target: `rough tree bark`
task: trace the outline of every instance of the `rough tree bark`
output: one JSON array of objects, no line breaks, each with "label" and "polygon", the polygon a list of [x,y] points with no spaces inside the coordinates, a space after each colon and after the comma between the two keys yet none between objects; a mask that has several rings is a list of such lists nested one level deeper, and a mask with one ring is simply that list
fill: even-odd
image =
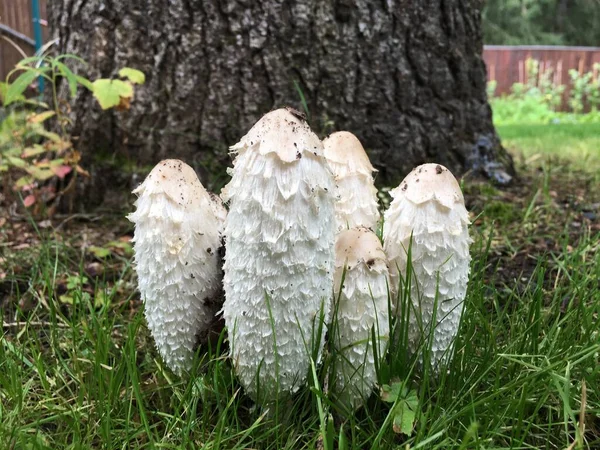
[{"label": "rough tree bark", "polygon": [[481,16],[483,0],[130,0],[54,0],[49,4],[50,19],[60,52],[78,54],[88,62],[87,76],[113,76],[124,65],[145,71],[148,82],[138,90],[130,112],[101,112],[87,92],[82,92],[73,103],[73,131],[84,154],[113,154],[146,166],[168,157],[182,158],[202,172],[221,171],[230,161],[226,148],[237,141],[261,115],[276,107],[287,105],[302,109],[296,82],[306,99],[313,128],[322,133],[345,129],[357,134],[379,170],[378,184],[396,185],[413,166],[428,161],[440,162],[459,174],[471,169],[503,183],[513,174],[512,162],[494,131],[485,89],[485,67],[481,57],[482,47]]}]

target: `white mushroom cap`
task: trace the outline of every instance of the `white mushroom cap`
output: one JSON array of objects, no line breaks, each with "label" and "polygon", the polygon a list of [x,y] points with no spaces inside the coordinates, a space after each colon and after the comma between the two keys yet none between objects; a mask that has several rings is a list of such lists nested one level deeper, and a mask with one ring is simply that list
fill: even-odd
[{"label": "white mushroom cap", "polygon": [[336,222],[338,231],[360,227],[375,228],[380,218],[380,214],[378,209],[377,192],[372,174],[374,169],[359,140],[351,133],[343,131],[334,133],[323,141],[325,156],[332,171],[336,182]]},{"label": "white mushroom cap", "polygon": [[387,259],[380,241],[376,234],[369,229],[360,227],[343,231],[338,234],[335,246],[335,253],[336,257],[335,268],[341,268],[346,265],[350,270],[360,264],[364,264],[371,268],[383,266],[387,268]]},{"label": "white mushroom cap", "polygon": [[458,182],[449,170],[440,164],[430,163],[415,167],[405,178],[398,187],[390,192],[393,198],[404,196],[414,204],[421,204],[433,199],[447,208],[452,208],[454,204],[459,202],[464,204],[464,199]]},{"label": "white mushroom cap", "polygon": [[149,195],[164,194],[181,207],[196,207],[205,202],[210,202],[210,198],[208,193],[200,182],[195,171],[190,166],[179,160],[175,159],[167,159],[158,163],[146,178],[143,183],[132,192],[140,197],[143,194]]},{"label": "white mushroom cap", "polygon": [[332,134],[323,141],[324,153],[337,180],[351,174],[362,174],[370,177],[376,170],[372,165],[362,145],[356,136],[349,132],[345,131],[340,131]]},{"label": "white mushroom cap", "polygon": [[297,115],[290,108],[280,108],[264,115],[239,142],[230,148],[233,153],[248,147],[256,147],[261,155],[272,153],[276,154],[281,161],[289,163],[301,158],[305,152],[311,152],[315,155],[322,156],[322,145],[318,137],[312,131],[306,121]]}]

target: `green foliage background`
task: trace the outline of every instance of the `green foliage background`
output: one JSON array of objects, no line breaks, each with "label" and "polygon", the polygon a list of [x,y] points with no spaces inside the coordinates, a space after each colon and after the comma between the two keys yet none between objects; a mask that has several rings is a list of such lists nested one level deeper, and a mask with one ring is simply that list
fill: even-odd
[{"label": "green foliage background", "polygon": [[483,13],[484,39],[485,44],[508,45],[563,45],[586,46],[600,46],[600,0],[486,0]]}]

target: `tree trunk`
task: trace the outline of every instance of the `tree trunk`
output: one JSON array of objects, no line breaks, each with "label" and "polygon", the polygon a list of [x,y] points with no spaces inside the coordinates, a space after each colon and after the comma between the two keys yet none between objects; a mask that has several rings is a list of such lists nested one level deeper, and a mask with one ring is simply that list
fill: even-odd
[{"label": "tree trunk", "polygon": [[150,166],[167,157],[183,159],[200,171],[204,182],[215,185],[225,181],[224,167],[231,163],[227,151],[265,112],[287,104],[301,110],[304,97],[313,129],[323,135],[336,130],[349,130],[359,137],[379,171],[378,184],[395,186],[414,165],[433,160],[445,165],[458,175],[472,169],[504,184],[513,173],[512,161],[495,134],[487,101],[485,67],[482,59],[481,0],[170,0],[53,0],[49,5],[51,22],[60,52],[77,54],[87,61],[87,77],[114,76],[120,67],[129,66],[145,71],[147,83],[138,90],[129,112],[102,112],[87,92],[81,92],[72,104],[73,132],[84,155],[107,155],[142,166]]}]

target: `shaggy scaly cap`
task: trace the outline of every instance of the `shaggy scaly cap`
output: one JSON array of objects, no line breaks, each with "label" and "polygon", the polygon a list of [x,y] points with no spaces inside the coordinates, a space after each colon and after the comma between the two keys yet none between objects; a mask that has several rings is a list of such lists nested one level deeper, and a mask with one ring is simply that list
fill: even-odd
[{"label": "shaggy scaly cap", "polygon": [[222,273],[218,253],[220,245],[219,229],[223,224],[214,214],[211,198],[198,179],[193,169],[179,160],[165,160],[157,164],[141,185],[133,192],[139,196],[136,202],[136,211],[127,216],[135,225],[134,241],[135,266],[138,277],[138,286],[145,305],[145,314],[149,328],[162,358],[173,371],[179,374],[191,368],[197,336],[207,330],[220,306],[216,298],[219,291]]},{"label": "shaggy scaly cap", "polygon": [[363,226],[374,230],[380,217],[377,201],[377,190],[374,185],[374,180],[372,174],[375,170],[359,140],[351,133],[344,131],[332,134],[323,141],[325,157],[334,175],[336,186],[336,222],[338,231]]},{"label": "shaggy scaly cap", "polygon": [[380,359],[385,351],[389,335],[388,284],[388,273],[387,260],[380,242],[374,232],[365,228],[342,231],[337,238],[335,249],[336,255],[334,285],[336,305],[334,309],[335,315],[330,333],[338,355],[335,364],[336,377],[335,394],[342,404],[352,409],[361,406],[368,398],[377,380],[375,357],[372,342],[372,329],[377,337],[377,355]]},{"label": "shaggy scaly cap", "polygon": [[[454,176],[443,166],[436,164],[425,164],[414,169],[391,193],[393,200],[384,218],[384,247],[390,263],[391,288],[395,300],[400,276],[406,281],[408,250],[410,245],[413,274],[410,311],[402,312],[409,315],[409,350],[414,354],[428,337],[434,312],[436,322],[433,334],[431,365],[437,366],[444,356],[450,354],[452,342],[457,333],[466,292],[470,268],[469,245],[472,241],[468,232],[469,221],[461,190]],[[413,238],[411,247],[411,234]]]},{"label": "shaggy scaly cap", "polygon": [[231,356],[237,373],[245,389],[255,400],[267,402],[276,398],[278,394],[295,392],[305,381],[310,362],[310,353],[315,345],[321,351],[325,329],[318,335],[320,315],[328,320],[333,284],[334,244],[334,213],[333,180],[322,153],[322,144],[303,119],[286,109],[280,109],[267,114],[231,149],[237,153],[230,183],[222,191],[222,200],[231,202],[225,228],[226,252],[224,283],[226,297],[223,312],[231,344]]}]

